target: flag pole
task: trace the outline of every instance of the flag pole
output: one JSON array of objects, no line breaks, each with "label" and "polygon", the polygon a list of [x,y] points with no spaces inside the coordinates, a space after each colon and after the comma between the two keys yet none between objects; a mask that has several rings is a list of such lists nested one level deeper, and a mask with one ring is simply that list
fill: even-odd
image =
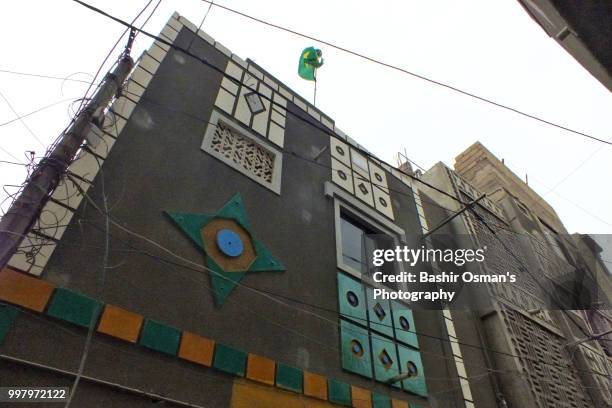
[{"label": "flag pole", "polygon": [[316,102],[317,86],[316,71],[315,69],[314,78],[314,91],[313,106],[317,107],[316,106]]}]

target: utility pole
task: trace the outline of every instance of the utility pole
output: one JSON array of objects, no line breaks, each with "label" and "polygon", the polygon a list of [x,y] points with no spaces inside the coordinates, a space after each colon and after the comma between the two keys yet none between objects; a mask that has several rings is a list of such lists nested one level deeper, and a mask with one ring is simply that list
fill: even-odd
[{"label": "utility pole", "polygon": [[0,221],[0,269],[6,265],[24,237],[30,230],[38,216],[85,140],[93,124],[98,126],[102,123],[105,109],[119,91],[135,64],[129,54],[134,35],[132,31],[127,46],[114,70],[106,75],[98,91],[87,105],[77,116],[70,127],[62,134],[59,142],[39,163],[34,171],[27,181],[20,196],[15,199],[10,208]]}]

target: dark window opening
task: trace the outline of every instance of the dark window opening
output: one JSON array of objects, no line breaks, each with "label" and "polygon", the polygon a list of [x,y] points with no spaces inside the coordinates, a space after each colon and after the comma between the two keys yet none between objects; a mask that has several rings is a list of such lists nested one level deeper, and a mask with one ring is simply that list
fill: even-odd
[{"label": "dark window opening", "polygon": [[[373,273],[379,271],[386,275],[396,275],[396,268],[394,263],[386,263],[379,267],[375,267],[372,262],[372,254],[375,249],[393,249],[396,245],[394,239],[388,235],[382,234],[349,214],[341,213],[342,262],[346,265],[363,274],[371,277]],[[396,283],[388,283],[387,285],[396,289]]]}]

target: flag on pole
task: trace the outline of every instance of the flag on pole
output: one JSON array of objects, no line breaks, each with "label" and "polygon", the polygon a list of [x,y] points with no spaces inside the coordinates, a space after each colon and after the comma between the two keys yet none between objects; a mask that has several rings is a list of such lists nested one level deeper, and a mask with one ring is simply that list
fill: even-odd
[{"label": "flag on pole", "polygon": [[304,79],[307,80],[315,81],[315,75],[316,69],[322,66],[324,62],[322,56],[322,51],[313,47],[308,47],[303,50],[300,57],[298,71],[299,76]]}]

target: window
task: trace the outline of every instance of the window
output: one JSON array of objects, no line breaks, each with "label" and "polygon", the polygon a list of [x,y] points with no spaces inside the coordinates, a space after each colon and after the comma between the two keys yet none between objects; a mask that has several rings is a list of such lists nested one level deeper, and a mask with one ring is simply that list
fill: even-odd
[{"label": "window", "polygon": [[[371,277],[375,271],[379,271],[386,275],[396,275],[396,270],[395,263],[386,263],[380,267],[375,267],[372,262],[372,254],[375,249],[393,249],[396,245],[394,238],[372,228],[347,211],[341,209],[340,222],[340,228],[342,264],[357,272],[361,275]],[[390,283],[386,284],[395,288],[395,284]]]}]

